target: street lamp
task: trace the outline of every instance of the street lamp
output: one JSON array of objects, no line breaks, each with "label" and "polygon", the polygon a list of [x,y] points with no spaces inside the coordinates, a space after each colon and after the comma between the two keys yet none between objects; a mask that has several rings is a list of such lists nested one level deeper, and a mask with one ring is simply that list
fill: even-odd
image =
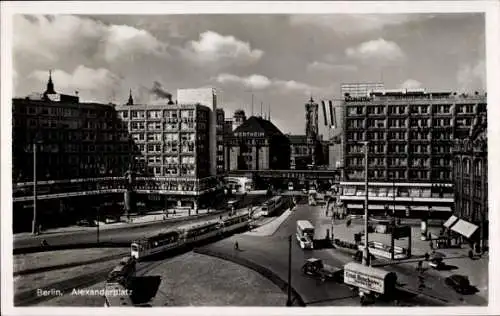
[{"label": "street lamp", "polygon": [[288,239],[289,243],[289,248],[288,267],[288,282],[287,297],[287,301],[286,306],[292,306],[291,293],[291,269],[292,259],[291,261],[292,255],[292,235],[290,235]]},{"label": "street lamp", "polygon": [[368,231],[368,200],[369,196],[368,189],[368,149],[369,142],[367,141],[363,141],[365,142],[361,142],[365,147],[365,205],[364,220],[365,242],[365,253],[363,257],[363,264],[369,266],[370,264],[369,244]]},{"label": "street lamp", "polygon": [[39,234],[40,232],[37,226],[37,145],[42,143],[41,136],[37,133],[34,138],[33,141],[33,211],[32,230],[32,234],[35,235]]}]

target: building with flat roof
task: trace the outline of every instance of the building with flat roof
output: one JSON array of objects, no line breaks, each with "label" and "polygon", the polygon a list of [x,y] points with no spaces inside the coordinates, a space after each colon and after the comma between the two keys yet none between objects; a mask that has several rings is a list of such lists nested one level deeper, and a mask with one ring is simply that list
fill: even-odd
[{"label": "building with flat roof", "polygon": [[369,96],[370,93],[375,90],[384,90],[384,84],[380,82],[361,82],[359,83],[345,83],[341,84],[341,96],[344,97],[348,95],[352,97],[364,97]]},{"label": "building with flat roof", "polygon": [[362,212],[364,199],[365,146],[363,142],[368,142],[368,167],[370,210],[383,213],[390,209],[405,216],[420,216],[430,211],[436,216],[446,217],[454,208],[453,169],[453,156],[452,149],[454,140],[467,137],[474,120],[479,115],[486,112],[486,95],[475,94],[469,95],[446,92],[426,92],[422,89],[414,90],[400,89],[402,90],[384,90],[371,92],[369,96],[357,97],[346,95],[344,102],[344,119],[343,150],[344,164],[341,200],[345,203],[349,211]]},{"label": "building with flat roof", "polygon": [[[38,222],[45,227],[72,220],[76,217],[91,215],[95,206],[113,202],[119,203],[122,197],[105,194],[82,203],[79,197],[73,198],[44,199],[44,195],[54,193],[91,191],[97,189],[96,179],[123,177],[139,153],[128,133],[127,125],[118,117],[113,104],[104,104],[80,102],[79,97],[57,93],[50,74],[46,90],[42,93],[31,94],[25,98],[13,98],[12,103],[12,156],[13,198],[33,195],[34,164],[36,159],[36,173],[37,183],[47,183],[38,187],[39,200],[37,206],[39,217]],[[14,203],[13,221],[15,230],[19,229],[24,230],[30,225],[33,207],[33,199]],[[80,182],[81,179],[90,179],[87,183]],[[47,181],[54,182],[48,186]]]},{"label": "building with flat roof", "polygon": [[[163,104],[131,104],[121,105],[116,107],[119,116],[125,123],[132,138],[142,155],[138,158],[137,165],[146,167],[139,171],[140,176],[136,179],[139,187],[136,192],[142,194],[156,195],[151,198],[167,208],[180,207],[188,207],[196,210],[201,206],[209,205],[218,186],[217,174],[224,173],[223,146],[223,135],[224,111],[216,108],[215,95],[211,94],[213,90],[201,91],[189,89],[179,93],[181,100],[194,102],[190,103],[170,102]],[[209,106],[200,103],[213,101]],[[216,170],[214,174],[214,165]],[[141,189],[141,180],[143,184]]]}]

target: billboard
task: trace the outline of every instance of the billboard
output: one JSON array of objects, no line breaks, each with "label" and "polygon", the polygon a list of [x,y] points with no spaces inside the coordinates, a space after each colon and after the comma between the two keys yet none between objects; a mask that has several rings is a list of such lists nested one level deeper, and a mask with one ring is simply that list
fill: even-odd
[{"label": "billboard", "polygon": [[346,269],[344,271],[344,283],[347,284],[356,286],[360,288],[364,289],[378,293],[384,293],[384,280],[358,271],[353,271]]}]

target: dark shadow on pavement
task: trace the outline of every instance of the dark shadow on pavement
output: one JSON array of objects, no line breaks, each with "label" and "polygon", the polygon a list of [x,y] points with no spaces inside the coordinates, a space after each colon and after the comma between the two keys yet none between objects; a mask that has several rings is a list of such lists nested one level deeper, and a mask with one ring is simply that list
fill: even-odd
[{"label": "dark shadow on pavement", "polygon": [[439,268],[439,270],[444,271],[449,271],[458,269],[458,267],[454,265],[452,265],[444,264],[443,266]]},{"label": "dark shadow on pavement", "polygon": [[148,302],[155,297],[161,282],[161,276],[141,276],[139,277],[135,277],[132,281],[131,287],[132,291],[131,299],[134,305],[137,304],[143,304]]}]

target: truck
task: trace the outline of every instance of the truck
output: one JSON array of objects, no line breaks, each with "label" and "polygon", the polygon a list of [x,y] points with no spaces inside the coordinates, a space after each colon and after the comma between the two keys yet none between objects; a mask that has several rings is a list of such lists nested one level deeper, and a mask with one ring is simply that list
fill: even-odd
[{"label": "truck", "polygon": [[134,257],[124,257],[119,263],[109,274],[106,280],[106,288],[111,287],[118,285],[122,286],[126,288],[129,288],[132,282],[133,277],[135,276],[136,270],[136,261]]},{"label": "truck", "polygon": [[344,273],[342,268],[335,267],[324,263],[323,260],[316,258],[308,258],[302,268],[302,271],[305,275],[315,277],[320,277],[321,281],[332,280],[342,283],[343,279]]},{"label": "truck", "polygon": [[315,231],[314,227],[309,221],[305,220],[298,220],[297,222],[297,226],[296,237],[298,241],[301,248],[304,249],[313,249],[314,247],[313,243],[314,237],[314,231]]},{"label": "truck", "polygon": [[397,283],[397,275],[393,272],[388,271],[381,269],[363,265],[356,262],[348,262],[344,267],[344,278],[343,282],[359,293],[362,305],[368,298],[391,297],[394,293]]}]

